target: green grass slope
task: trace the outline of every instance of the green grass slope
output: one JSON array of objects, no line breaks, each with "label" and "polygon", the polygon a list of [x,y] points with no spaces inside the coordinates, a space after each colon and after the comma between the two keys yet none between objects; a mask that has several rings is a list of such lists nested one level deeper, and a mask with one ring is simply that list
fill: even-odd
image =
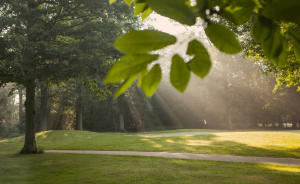
[{"label": "green grass slope", "polygon": [[[300,158],[300,133],[273,132],[267,131],[236,132],[190,136],[178,137],[143,137],[146,133],[139,134],[125,133],[101,133],[85,131],[71,131],[61,130],[59,131],[50,131],[38,133],[36,135],[37,145],[43,147],[44,149],[71,150],[102,150],[125,151],[155,151],[199,153],[208,154],[217,154],[232,155],[249,156],[272,157],[277,157]],[[13,138],[0,140],[0,152],[16,152],[21,149],[24,143],[24,136]],[[179,130],[164,132],[165,133],[182,132]]]}]

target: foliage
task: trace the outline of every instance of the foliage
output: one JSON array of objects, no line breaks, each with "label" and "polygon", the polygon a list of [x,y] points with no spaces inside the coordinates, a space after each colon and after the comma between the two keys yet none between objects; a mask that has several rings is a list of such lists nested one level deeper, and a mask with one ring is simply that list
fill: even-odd
[{"label": "foliage", "polygon": [[[234,33],[222,25],[213,23],[214,17],[217,15],[222,17],[236,26],[241,26],[251,19],[253,10],[257,13],[257,18],[252,29],[252,33],[256,41],[261,43],[263,52],[266,58],[274,63],[275,67],[280,67],[284,66],[288,57],[288,49],[289,45],[294,45],[293,51],[299,56],[300,34],[298,30],[292,30],[287,33],[293,42],[288,43],[287,38],[280,33],[280,26],[278,22],[282,21],[299,25],[299,14],[300,2],[293,0],[286,1],[276,0],[217,0],[213,1],[203,0],[197,0],[195,5],[188,0],[135,0],[136,7],[135,11],[135,15],[140,13],[149,15],[149,11],[154,11],[159,14],[170,18],[177,21],[182,24],[191,26],[196,23],[196,18],[200,17],[206,24],[205,32],[210,41],[222,52],[229,54],[235,54],[240,52],[242,48]],[[131,65],[138,61],[133,56],[130,60],[128,57],[137,54],[148,54],[149,51],[161,48],[156,46],[161,43],[160,36],[156,36],[164,33],[157,31],[134,31],[126,34],[119,38],[115,43],[116,48],[125,53],[126,62]],[[192,59],[181,65],[177,64],[178,62],[172,66],[171,73],[181,74],[180,78],[186,78],[180,82],[174,82],[178,76],[170,74],[171,82],[178,91],[184,92],[189,80],[190,71],[194,72],[198,75],[199,68],[204,67],[205,72],[212,61],[207,57],[201,60],[198,56],[198,59]],[[120,77],[115,77],[113,74],[120,68],[117,66],[112,67],[105,81],[108,83],[132,79],[131,77],[139,74],[143,77],[144,68],[152,62],[144,63],[144,67],[137,68],[131,73],[132,68],[128,68],[127,75]],[[153,95],[152,91],[160,81],[158,76],[156,82],[147,84],[150,88],[143,88],[144,92],[149,96]],[[152,36],[152,42],[145,45],[142,38],[148,39]],[[166,47],[174,43],[162,40]],[[194,44],[190,44],[187,50],[196,49]],[[125,50],[129,39],[132,44]],[[130,5],[134,0],[125,0]],[[125,63],[122,58],[117,64]],[[197,54],[201,54],[202,52],[193,53],[197,58]],[[146,80],[142,77],[141,84]],[[207,71],[199,77],[204,77]],[[167,35],[166,38],[171,38],[171,35]],[[126,87],[130,86],[127,82]],[[146,36],[145,32],[149,33]],[[113,0],[109,3],[115,2]],[[195,64],[188,64],[191,62]],[[124,91],[125,87],[121,90]]]},{"label": "foliage", "polygon": [[19,135],[18,126],[19,126],[18,121],[16,115],[16,95],[13,90],[15,86],[11,83],[10,83],[5,86],[0,88],[0,137],[12,137],[17,136]]},{"label": "foliage", "polygon": [[[300,64],[297,58],[297,46],[296,39],[297,35],[294,30],[299,31],[299,25],[293,23],[289,23],[282,21],[277,24],[279,24],[282,35],[288,40],[287,57],[286,63],[282,67],[278,67],[268,59],[264,56],[262,44],[255,41],[260,38],[255,38],[255,36],[248,35],[244,40],[242,44],[243,45],[244,55],[245,57],[253,60],[263,65],[263,73],[268,74],[274,74],[276,77],[277,84],[274,89],[274,93],[275,92],[282,88],[286,84],[287,87],[296,86],[300,81],[299,72]],[[257,22],[257,20],[253,25],[253,21],[247,23],[249,27],[248,32],[250,27],[254,27]],[[254,20],[257,17],[254,14],[253,19]],[[257,35],[264,35],[258,32]],[[300,89],[298,86],[298,92]]]}]

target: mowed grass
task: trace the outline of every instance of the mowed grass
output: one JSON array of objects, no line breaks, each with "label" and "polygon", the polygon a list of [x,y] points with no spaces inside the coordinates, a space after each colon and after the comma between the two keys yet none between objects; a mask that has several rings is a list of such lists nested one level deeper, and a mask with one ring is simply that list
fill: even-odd
[{"label": "mowed grass", "polygon": [[[120,133],[100,133],[85,131],[67,131],[61,130],[59,131],[50,131],[38,133],[36,134],[37,140],[37,145],[43,147],[44,149],[69,150],[95,150],[130,151],[153,151],[157,152],[161,151],[170,152],[181,152],[211,154],[234,155],[246,156],[275,157],[300,158],[300,133],[295,133],[263,131],[239,132],[234,132],[217,134],[213,134],[178,137],[143,137],[144,134]],[[24,143],[24,136],[13,138],[0,140],[0,152],[18,152],[22,147]]]},{"label": "mowed grass", "polygon": [[253,183],[257,184],[261,183],[281,183],[298,184],[300,180],[300,167],[294,166],[275,165],[267,164],[256,164],[221,162],[185,160],[148,157],[126,156],[90,155],[72,154],[57,154],[51,153],[36,155],[22,155],[0,152],[0,184],[47,183],[51,184],[56,183],[77,183],[143,183],[147,184],[152,183],[186,184],[197,183],[243,183],[247,184]]}]

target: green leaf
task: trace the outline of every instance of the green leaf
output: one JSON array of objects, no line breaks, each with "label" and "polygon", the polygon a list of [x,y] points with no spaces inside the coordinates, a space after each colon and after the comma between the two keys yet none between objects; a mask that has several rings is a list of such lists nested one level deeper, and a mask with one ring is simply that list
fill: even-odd
[{"label": "green leaf", "polygon": [[206,17],[205,9],[201,10],[203,11],[198,12],[200,8],[196,5],[194,6],[191,7],[191,8],[194,13],[194,16],[197,11],[196,17],[200,17],[201,19],[205,19]]},{"label": "green leaf", "polygon": [[204,6],[205,4],[206,3],[207,3],[207,7],[205,8],[210,9],[217,6],[220,7],[224,6],[228,1],[229,0],[197,0],[197,6],[200,7]]},{"label": "green leaf", "polygon": [[263,43],[269,36],[272,29],[271,26],[265,23],[268,20],[264,21],[262,21],[266,18],[262,17],[259,17],[255,22],[253,26],[252,33],[252,34],[254,38],[257,43]]},{"label": "green leaf", "polygon": [[194,73],[202,79],[208,74],[211,67],[211,62],[210,57],[207,51],[203,45],[198,41],[196,40],[194,40],[189,43],[187,53],[189,55],[195,55],[195,56],[188,64],[188,66],[193,73]]},{"label": "green leaf", "polygon": [[145,30],[139,31],[133,30],[126,34],[125,34],[118,38],[118,39],[114,44],[115,47],[122,52],[127,53],[145,53],[163,48],[176,42],[176,37],[173,36],[169,34],[163,32],[152,30]]},{"label": "green leaf", "polygon": [[143,11],[142,16],[142,21],[146,19],[153,11],[150,7],[149,7],[147,10]]},{"label": "green leaf", "polygon": [[276,20],[293,21],[291,22],[299,23],[300,21],[300,1],[298,0],[274,0],[269,4],[267,5],[262,9],[261,14],[271,19]]},{"label": "green leaf", "polygon": [[109,71],[106,77],[104,82],[107,83],[113,83],[121,81],[127,79],[133,75],[134,75],[140,72],[150,63],[155,60],[160,56],[158,55],[138,54],[140,55],[129,55],[123,56],[120,60],[116,61]]},{"label": "green leaf", "polygon": [[138,81],[138,84],[141,88],[142,86],[142,82],[144,78],[147,74],[148,72],[146,67],[140,74]]},{"label": "green leaf", "polygon": [[183,59],[178,55],[177,54],[173,56],[172,61],[171,69],[170,74],[170,79],[171,83],[176,89],[182,93],[184,92],[188,84],[190,77],[190,71]]},{"label": "green leaf", "polygon": [[193,13],[192,9],[188,6],[186,4],[184,0],[147,0],[148,3],[153,10],[157,13],[163,16],[165,16],[175,20],[183,24],[190,25],[190,26],[194,25],[196,21],[196,17],[193,17]]},{"label": "green leaf", "polygon": [[135,0],[135,3],[143,3],[147,2],[147,0]]},{"label": "green leaf", "polygon": [[200,42],[196,40],[193,40],[189,42],[188,48],[186,54],[189,55],[197,55],[206,54],[208,55],[207,51],[204,46]]},{"label": "green leaf", "polygon": [[138,74],[136,74],[130,77],[124,82],[123,83],[118,89],[115,94],[114,98],[116,98],[127,90],[135,80],[137,78]]},{"label": "green leaf", "polygon": [[142,88],[147,97],[151,97],[154,93],[159,85],[159,84],[161,80],[161,69],[159,65],[160,64],[157,64],[153,66],[153,67],[150,71],[144,78],[142,82]]},{"label": "green leaf", "polygon": [[283,36],[282,45],[282,50],[278,57],[272,60],[274,64],[278,67],[280,67],[284,66],[287,60],[288,56],[287,52],[288,48],[288,43],[287,38],[286,40]]},{"label": "green leaf", "polygon": [[136,3],[135,6],[134,12],[134,16],[136,16],[143,12],[149,8],[149,5],[146,3]]},{"label": "green leaf", "polygon": [[236,1],[232,1],[229,6],[228,6],[223,10],[222,10],[220,15],[230,21],[237,26],[241,25],[247,22],[251,17],[253,13],[254,5],[253,1],[245,0],[234,0]]},{"label": "green leaf", "polygon": [[210,40],[219,50],[228,54],[234,54],[239,53],[242,49],[242,48],[240,44],[233,32],[232,32],[225,27],[224,26],[211,23],[208,26],[205,30],[206,34],[209,38]]},{"label": "green leaf", "polygon": [[277,58],[281,53],[283,49],[283,42],[284,38],[281,34],[280,32],[280,28],[277,26],[271,30],[271,31],[270,35],[267,40],[266,39],[263,43],[263,52],[265,55],[269,60],[273,60]]},{"label": "green leaf", "polygon": [[197,55],[188,63],[188,66],[192,72],[201,78],[204,79],[205,76],[209,73],[211,66],[211,62],[209,56],[205,57],[198,55]]},{"label": "green leaf", "polygon": [[290,30],[288,33],[288,34],[292,40],[294,44],[294,52],[299,62],[300,62],[300,33],[294,30]]},{"label": "green leaf", "polygon": [[115,2],[117,0],[109,0],[110,5],[111,4]]},{"label": "green leaf", "polygon": [[124,0],[129,7],[133,1],[134,0]]},{"label": "green leaf", "polygon": [[260,1],[261,0],[253,0],[253,1],[255,4],[257,8],[262,8],[263,7]]}]

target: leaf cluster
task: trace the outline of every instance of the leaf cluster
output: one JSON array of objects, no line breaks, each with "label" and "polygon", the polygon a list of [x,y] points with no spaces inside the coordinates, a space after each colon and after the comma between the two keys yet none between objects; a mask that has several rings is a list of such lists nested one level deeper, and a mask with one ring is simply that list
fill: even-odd
[{"label": "leaf cluster", "polygon": [[[235,26],[240,26],[247,23],[251,18],[255,10],[257,18],[252,29],[252,33],[256,41],[262,44],[263,54],[278,67],[284,66],[287,59],[288,45],[288,41],[281,33],[277,21],[293,22],[291,23],[300,24],[299,15],[300,2],[295,0],[282,1],[278,0],[197,0],[195,5],[188,0],[124,0],[129,5],[135,2],[135,15],[141,14],[144,20],[152,11],[177,21],[182,24],[192,26],[196,24],[196,18],[201,18],[206,24],[205,31],[206,35],[218,50],[227,54],[234,54],[239,53],[242,49],[241,45],[235,34],[224,25],[214,23],[213,19],[215,15],[222,17],[231,23]],[[139,83],[147,96],[151,96],[158,85],[160,81],[161,72],[158,65],[155,65],[150,72],[146,71],[147,66],[156,60],[157,56],[151,55],[147,52],[163,48],[176,42],[176,38],[174,36],[158,31],[143,30],[145,31],[132,31],[122,36],[116,41],[114,46],[119,50],[127,55],[120,59],[111,69],[105,80],[106,83],[125,81],[120,89],[120,94],[125,91],[139,75]],[[205,77],[210,69],[211,63],[210,57],[206,50],[200,42],[194,40],[189,43],[187,54],[194,57],[186,63],[175,53],[172,59],[172,65],[170,73],[170,80],[173,86],[180,92],[184,92],[189,81],[191,71],[201,78]],[[290,30],[288,34],[292,41],[294,46],[294,51],[299,62],[300,59],[300,33],[296,30]],[[117,74],[123,65],[127,66],[123,73],[121,77]],[[152,59],[144,59],[143,63],[141,54],[145,54],[144,57],[152,57]],[[141,61],[144,66],[135,67]],[[144,81],[150,86],[143,85]],[[110,0],[110,4],[116,1]]]}]

